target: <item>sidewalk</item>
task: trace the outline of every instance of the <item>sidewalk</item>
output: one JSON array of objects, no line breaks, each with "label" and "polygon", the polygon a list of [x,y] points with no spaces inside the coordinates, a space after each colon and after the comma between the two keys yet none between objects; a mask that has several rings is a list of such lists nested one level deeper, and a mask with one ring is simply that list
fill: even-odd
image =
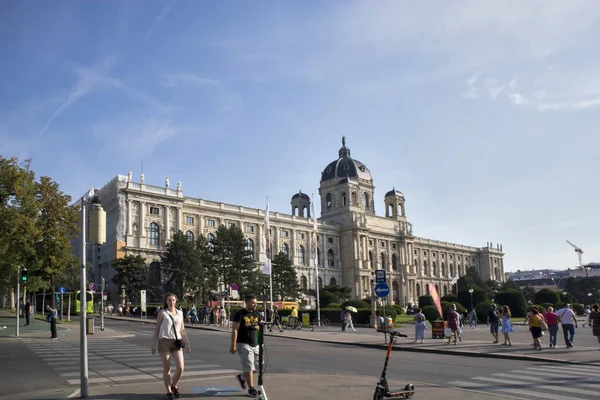
[{"label": "sidewalk", "polygon": [[[270,400],[281,399],[295,400],[316,399],[365,399],[372,398],[378,378],[375,371],[374,376],[316,375],[266,374],[264,386],[267,396]],[[182,398],[217,397],[231,400],[243,398],[249,398],[246,390],[242,391],[233,377],[202,379],[185,378],[185,373],[179,385]],[[166,392],[162,383],[158,381],[142,385],[136,384],[121,384],[113,386],[95,386],[90,392],[89,399],[96,400],[114,399],[125,400],[138,400],[163,399]],[[479,392],[454,389],[426,383],[412,382],[415,387],[414,399],[473,400],[493,400],[496,396]],[[21,398],[31,400],[70,398],[80,397],[78,390],[70,394],[60,391],[41,393],[30,393],[25,397],[17,397],[11,396],[10,399]],[[395,390],[403,388],[407,382],[390,377],[390,389]],[[0,400],[8,399],[10,397],[0,397]]]},{"label": "sidewalk", "polygon": [[[399,338],[394,347],[394,351],[423,352],[477,357],[500,358],[528,361],[536,361],[562,363],[600,364],[600,346],[596,338],[592,334],[592,329],[588,327],[582,328],[581,323],[576,331],[574,348],[566,349],[561,329],[558,334],[558,348],[552,349],[547,347],[549,342],[547,334],[542,338],[544,349],[539,352],[532,349],[533,340],[527,326],[519,325],[514,326],[515,331],[511,333],[512,346],[502,346],[503,334],[499,333],[500,343],[492,344],[493,338],[486,325],[463,328],[463,341],[456,345],[448,344],[447,340],[437,339],[431,339],[431,328],[427,329],[425,343],[421,344],[414,343],[414,326],[410,325],[396,330],[409,336],[407,338]],[[325,343],[344,344],[377,348],[385,348],[384,341],[384,335],[371,328],[363,328],[357,327],[357,332],[342,332],[338,326],[323,328],[317,328],[313,331],[305,327],[301,331],[288,329],[281,332],[266,333],[266,337],[275,336],[298,340],[316,341]],[[227,328],[220,328],[216,326],[196,325],[185,325],[189,329],[196,329],[218,331],[228,333]],[[145,323],[156,323],[153,319],[143,319],[132,317],[123,317],[111,316],[104,319],[117,319]]]}]

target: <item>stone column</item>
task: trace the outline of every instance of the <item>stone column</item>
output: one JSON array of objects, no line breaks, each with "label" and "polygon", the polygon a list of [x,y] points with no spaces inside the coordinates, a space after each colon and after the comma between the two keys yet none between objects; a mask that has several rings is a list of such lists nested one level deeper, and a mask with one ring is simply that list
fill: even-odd
[{"label": "stone column", "polygon": [[132,234],[132,201],[128,199],[127,202],[126,222],[127,226],[126,228],[127,234],[128,236]]},{"label": "stone column", "polygon": [[138,225],[139,239],[139,247],[146,247],[147,243],[147,226],[145,225],[146,205],[144,202],[140,201],[139,204],[140,209]]},{"label": "stone column", "polygon": [[290,252],[292,263],[292,265],[298,265],[297,258],[297,237],[296,239],[297,232],[294,228],[290,230],[291,235],[290,248]]},{"label": "stone column", "polygon": [[[183,222],[182,208],[178,207],[177,210],[176,219],[176,223],[175,228],[176,226],[176,231],[178,232],[182,230]],[[194,235],[196,234],[194,231]]]},{"label": "stone column", "polygon": [[[169,221],[170,207],[165,205],[164,210],[164,243],[162,244],[166,245],[166,242],[170,240],[170,225]],[[164,189],[167,190],[169,189]]]}]

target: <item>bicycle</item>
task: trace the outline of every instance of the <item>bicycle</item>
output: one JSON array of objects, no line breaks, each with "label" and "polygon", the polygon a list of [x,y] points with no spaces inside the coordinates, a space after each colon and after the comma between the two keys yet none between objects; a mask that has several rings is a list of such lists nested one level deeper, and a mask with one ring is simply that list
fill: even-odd
[{"label": "bicycle", "polygon": [[[330,324],[330,320],[327,318],[321,318],[321,327],[326,327]],[[310,331],[314,331],[314,329],[317,325],[318,327],[318,322],[316,318],[310,322],[309,327],[312,330]]]},{"label": "bicycle", "polygon": [[302,321],[298,318],[293,317],[289,317],[287,320],[282,322],[282,328],[285,329],[289,328],[294,329],[301,330],[303,327]]},{"label": "bicycle", "polygon": [[403,390],[392,392],[390,391],[386,376],[387,368],[395,337],[406,337],[408,336],[392,330],[393,331],[379,330],[378,328],[377,332],[384,333],[390,335],[390,338],[386,354],[385,361],[382,373],[378,383],[377,383],[374,395],[372,400],[384,400],[394,398],[409,399],[414,395],[415,389],[414,385],[410,384],[406,385]]}]

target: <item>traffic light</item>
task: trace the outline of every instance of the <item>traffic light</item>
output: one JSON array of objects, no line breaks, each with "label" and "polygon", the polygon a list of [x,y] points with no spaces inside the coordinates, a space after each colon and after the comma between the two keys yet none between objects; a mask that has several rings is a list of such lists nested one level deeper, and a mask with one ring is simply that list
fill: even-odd
[{"label": "traffic light", "polygon": [[21,272],[21,281],[23,282],[27,282],[28,278],[28,273],[27,269],[23,269]]}]

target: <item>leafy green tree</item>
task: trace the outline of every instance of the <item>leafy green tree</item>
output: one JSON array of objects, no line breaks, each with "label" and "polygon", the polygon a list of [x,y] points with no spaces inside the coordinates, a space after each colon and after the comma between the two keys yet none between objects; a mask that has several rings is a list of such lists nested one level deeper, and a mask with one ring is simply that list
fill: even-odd
[{"label": "leafy green tree", "polygon": [[457,284],[460,291],[466,291],[470,288],[475,287],[481,288],[485,288],[485,284],[479,275],[475,267],[469,267],[466,271],[465,275],[459,278]]},{"label": "leafy green tree", "polygon": [[48,281],[52,293],[56,291],[56,280],[72,261],[72,251],[70,241],[80,233],[77,224],[79,217],[77,205],[70,205],[71,196],[64,194],[60,189],[58,184],[48,177],[42,176],[36,184],[36,196],[39,206],[39,213],[35,223],[41,239],[36,244],[36,257],[37,263],[35,272]]},{"label": "leafy green tree", "polygon": [[[573,295],[580,303],[585,304],[595,303],[600,301],[600,277],[585,277],[579,278],[569,277],[565,283],[564,290]],[[573,303],[574,301],[570,300],[569,302]],[[591,292],[591,296],[587,295]]]},{"label": "leafy green tree", "polygon": [[167,277],[166,290],[174,293],[182,300],[190,291],[195,293],[197,289],[197,278],[201,272],[201,266],[200,262],[194,241],[189,240],[185,234],[181,232],[177,232],[167,244],[165,252],[161,256],[161,269]]},{"label": "leafy green tree", "polygon": [[502,286],[499,282],[494,280],[489,279],[484,282],[484,284],[483,288],[486,290],[488,297],[493,299],[496,293],[497,293],[501,290]]},{"label": "leafy green tree", "polygon": [[116,258],[111,261],[116,273],[112,280],[115,285],[119,288],[125,287],[125,291],[128,301],[135,302],[140,301],[140,290],[147,290],[149,281],[148,268],[145,258],[138,255],[128,255],[122,258]]},{"label": "leafy green tree", "polygon": [[253,292],[257,292],[264,279],[258,270],[254,256],[253,251],[248,248],[248,242],[240,228],[236,226],[228,228],[221,226],[217,230],[213,244],[213,253],[215,265],[219,279],[219,283],[228,285],[237,282],[241,296]]},{"label": "leafy green tree", "polygon": [[[335,297],[335,302],[340,303],[344,302],[346,300],[351,298],[351,289],[352,288],[338,285],[326,285],[320,290],[323,292],[327,292],[333,294]],[[320,296],[321,298],[321,291]]]},{"label": "leafy green tree", "polygon": [[508,280],[501,284],[501,286],[500,290],[503,291],[509,289],[520,290],[520,288],[514,280],[510,279],[508,279]]},{"label": "leafy green tree", "polygon": [[[272,260],[272,271],[273,293],[274,299],[281,301],[288,299],[295,299],[299,296],[300,290],[297,274],[288,255],[280,251]],[[320,303],[323,307],[323,302]]]},{"label": "leafy green tree", "polygon": [[521,317],[526,315],[527,309],[527,302],[523,293],[521,290],[508,288],[503,290],[496,294],[495,298],[495,302],[501,306],[506,305],[510,308],[512,315],[516,317]]},{"label": "leafy green tree", "polygon": [[544,288],[535,293],[533,302],[536,304],[550,303],[553,305],[560,301],[560,296],[558,292],[552,290],[547,288]]},{"label": "leafy green tree", "polygon": [[205,236],[201,235],[196,240],[195,250],[196,250],[199,263],[199,272],[195,279],[195,283],[202,296],[203,301],[208,299],[211,291],[217,288],[219,280],[215,261],[214,259],[212,245]]},{"label": "leafy green tree", "polygon": [[468,289],[463,290],[459,291],[458,296],[458,302],[464,306],[464,307],[470,311],[472,306],[474,307],[478,304],[482,302],[487,302],[488,300],[487,291],[477,286],[472,286],[473,292],[472,297],[468,290]]},{"label": "leafy green tree", "polygon": [[523,293],[527,302],[532,302],[534,301],[535,293],[536,293],[534,288],[531,286],[527,286],[522,289],[522,291]]}]

